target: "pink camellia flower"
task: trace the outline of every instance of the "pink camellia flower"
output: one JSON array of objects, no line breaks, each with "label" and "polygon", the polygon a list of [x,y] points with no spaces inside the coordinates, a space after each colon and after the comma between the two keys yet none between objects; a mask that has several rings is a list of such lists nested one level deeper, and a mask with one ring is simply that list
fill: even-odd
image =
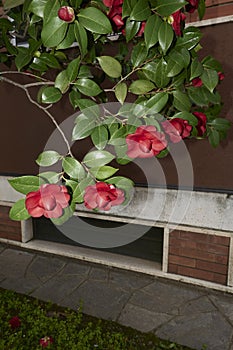
[{"label": "pink camellia flower", "polygon": [[104,5],[108,7],[109,7],[108,17],[111,21],[113,26],[113,28],[115,31],[119,31],[123,29],[125,25],[125,24],[122,18],[122,8],[123,0],[103,0]]},{"label": "pink camellia flower", "polygon": [[62,6],[58,11],[58,17],[62,20],[68,23],[70,23],[74,21],[75,20],[75,16],[73,8],[68,6]]},{"label": "pink camellia flower", "polygon": [[54,342],[53,338],[49,336],[44,336],[46,337],[41,338],[39,343],[41,343],[39,344],[43,347],[46,347],[53,343]]},{"label": "pink camellia flower", "polygon": [[187,122],[189,121],[179,118],[173,118],[175,119],[170,119],[172,120],[162,122],[162,125],[165,131],[168,135],[170,138],[171,142],[176,143],[180,142],[181,140],[189,136],[190,136],[191,130],[192,130],[192,126]]},{"label": "pink camellia flower", "polygon": [[200,79],[202,78],[196,77],[198,78],[194,78],[191,83],[192,83],[192,86],[197,87],[201,87],[203,84],[202,80]]},{"label": "pink camellia flower", "polygon": [[20,327],[21,325],[21,321],[19,317],[17,316],[12,317],[9,321],[9,323],[12,329],[15,329]]},{"label": "pink camellia flower", "polygon": [[225,78],[225,74],[221,72],[218,72],[219,81],[221,81]]},{"label": "pink camellia flower", "polygon": [[54,184],[42,184],[38,191],[27,193],[25,204],[29,214],[33,217],[40,217],[44,215],[47,218],[57,218],[61,216],[63,212],[63,208],[66,208],[69,204],[70,196],[66,187]]},{"label": "pink camellia flower", "polygon": [[86,187],[84,197],[84,203],[87,209],[98,209],[106,211],[110,210],[112,206],[116,206],[121,204],[124,202],[125,198],[124,191],[115,187],[113,184],[108,184],[104,182],[98,182],[94,185],[93,185]]},{"label": "pink camellia flower", "polygon": [[193,115],[198,119],[198,123],[196,127],[198,132],[198,136],[202,137],[206,131],[206,128],[207,118],[205,114],[201,112],[193,112]]},{"label": "pink camellia flower", "polygon": [[177,36],[181,36],[182,32],[182,27],[184,22],[186,18],[185,14],[180,10],[179,10],[175,12],[171,15],[172,20],[171,21],[172,26],[174,31]]},{"label": "pink camellia flower", "polygon": [[127,155],[131,158],[150,158],[159,154],[163,150],[167,147],[167,142],[164,133],[158,132],[155,126],[141,126],[136,129],[135,133],[127,135],[126,141],[128,148]]},{"label": "pink camellia flower", "polygon": [[192,13],[197,9],[198,9],[199,1],[200,0],[187,0],[188,2],[188,3],[185,7],[185,8],[187,12]]}]

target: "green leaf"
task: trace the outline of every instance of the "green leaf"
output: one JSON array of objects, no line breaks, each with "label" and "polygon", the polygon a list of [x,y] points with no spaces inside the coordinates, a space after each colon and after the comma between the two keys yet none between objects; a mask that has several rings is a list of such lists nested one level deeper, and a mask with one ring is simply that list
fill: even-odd
[{"label": "green leaf", "polygon": [[198,9],[198,11],[199,19],[202,20],[205,14],[206,7],[205,2],[205,0],[199,0]]},{"label": "green leaf", "polygon": [[202,36],[202,35],[199,28],[194,27],[188,27],[183,31],[183,35],[182,37],[178,37],[177,41],[176,48],[181,47],[185,47],[189,50],[190,50],[196,46],[199,42]]},{"label": "green leaf", "polygon": [[45,180],[50,183],[52,184],[56,183],[55,184],[60,180],[60,174],[57,173],[52,171],[47,171],[49,172],[45,172],[39,173],[39,175],[38,176],[44,180]]},{"label": "green leaf", "polygon": [[80,64],[80,57],[76,57],[78,58],[72,60],[68,65],[66,70],[67,74],[67,77],[69,82],[73,82],[77,77]]},{"label": "green leaf", "polygon": [[67,72],[67,70],[62,70],[57,76],[55,80],[54,87],[60,90],[63,95],[69,89],[70,83]]},{"label": "green leaf", "polygon": [[122,12],[122,18],[124,18],[130,16],[131,12],[133,8],[137,3],[138,0],[125,0],[123,1]]},{"label": "green leaf", "polygon": [[76,83],[75,81],[75,85],[81,93],[87,96],[95,96],[101,93],[102,91],[98,84],[92,80],[91,79],[81,78],[82,79],[78,79]]},{"label": "green leaf", "polygon": [[157,66],[159,61],[151,61],[153,62],[148,62],[148,63],[144,65],[142,71],[145,77],[155,83],[156,83],[156,72]]},{"label": "green leaf", "polygon": [[4,3],[4,9],[9,10],[7,9],[11,9],[23,4],[25,0],[5,0]]},{"label": "green leaf", "polygon": [[149,110],[146,110],[147,114],[151,114],[158,113],[165,107],[168,101],[169,96],[168,93],[162,92],[155,94],[154,96],[149,99],[145,106]]},{"label": "green leaf", "polygon": [[55,47],[60,43],[61,43],[65,36],[68,27],[68,23],[64,21],[63,21],[57,16],[58,17],[54,17],[49,21],[44,24],[41,34],[42,43],[47,47]]},{"label": "green leaf", "polygon": [[148,0],[138,0],[134,7],[133,8],[131,13],[130,14],[130,19],[132,20],[139,21],[143,21],[148,19],[151,13],[150,6],[149,8]]},{"label": "green leaf", "polygon": [[50,150],[49,151],[45,151],[40,154],[37,159],[36,162],[39,166],[50,166],[56,163],[61,157],[56,151]]},{"label": "green leaf", "polygon": [[187,51],[184,47],[183,49],[179,51],[174,49],[171,51],[167,58],[167,64],[168,62],[167,69],[167,76],[169,77],[173,77],[179,74],[183,69],[189,65],[190,60],[190,56],[188,50]]},{"label": "green leaf", "polygon": [[115,58],[108,56],[99,56],[101,57],[97,57],[97,59],[103,71],[110,77],[114,78],[118,78],[121,76],[122,72],[122,67],[120,63]]},{"label": "green leaf", "polygon": [[220,141],[220,135],[218,131],[217,130],[208,128],[208,139],[212,147],[216,148],[219,145]]},{"label": "green leaf", "polygon": [[136,45],[135,45],[132,51],[131,56],[131,60],[133,67],[137,67],[141,65],[145,60],[146,59],[148,54],[147,55],[147,50],[145,46],[144,42],[140,42]]},{"label": "green leaf", "polygon": [[209,69],[205,69],[201,76],[201,79],[203,83],[210,92],[214,92],[213,91],[217,85],[219,80],[217,72],[214,70]]},{"label": "green leaf", "polygon": [[191,65],[191,69],[190,80],[194,80],[193,79],[200,76],[203,72],[203,67],[201,63],[199,61],[197,57],[195,57],[192,62]]},{"label": "green leaf", "polygon": [[115,130],[115,132],[113,132],[109,141],[109,144],[116,146],[122,145],[125,144],[125,138],[127,131],[126,127],[124,126],[123,126],[118,129]]},{"label": "green leaf", "polygon": [[39,189],[40,181],[39,177],[35,176],[20,176],[22,177],[18,177],[8,180],[8,181],[13,188],[17,191],[24,194],[28,194],[29,192],[36,191]]},{"label": "green leaf", "polygon": [[174,107],[178,109],[180,111],[189,111],[191,107],[191,102],[187,95],[184,93],[178,90],[174,90],[176,91],[173,91],[174,101],[173,100]]},{"label": "green leaf", "polygon": [[187,89],[188,95],[192,102],[199,106],[208,106],[209,102],[208,94],[209,96],[207,88],[203,87],[195,88],[197,87],[188,87]]},{"label": "green leaf", "polygon": [[108,131],[104,125],[100,125],[96,127],[95,127],[91,134],[91,138],[94,145],[98,150],[103,150],[107,144],[109,135],[108,136]]},{"label": "green leaf", "polygon": [[157,0],[156,3],[155,10],[162,16],[169,16],[186,5],[187,3],[186,1],[182,0]]},{"label": "green leaf", "polygon": [[135,81],[130,85],[129,90],[131,92],[134,94],[139,95],[144,94],[154,89],[155,87],[155,85],[151,82],[148,80],[142,80],[140,79]]},{"label": "green leaf", "polygon": [[157,65],[155,72],[155,74],[154,81],[157,87],[162,88],[166,87],[170,81],[170,79],[171,78],[167,77],[167,65],[166,61],[162,58]]},{"label": "green leaf", "polygon": [[60,90],[54,87],[47,87],[42,90],[41,99],[42,103],[49,104],[55,103],[59,101],[62,97]]},{"label": "green leaf", "polygon": [[59,62],[56,58],[56,57],[51,54],[53,53],[42,53],[39,58],[39,59],[49,67],[51,68],[58,69],[61,67]]},{"label": "green leaf", "polygon": [[42,18],[43,18],[44,14],[44,9],[48,1],[46,0],[32,0],[29,7],[29,11],[33,12],[36,15]]},{"label": "green leaf", "polygon": [[217,72],[222,71],[222,67],[220,63],[211,56],[209,56],[205,57],[202,61],[203,67],[208,69],[212,69],[217,71],[219,71]]},{"label": "green leaf", "polygon": [[213,127],[218,131],[222,131],[224,132],[228,131],[231,126],[231,122],[228,120],[221,118],[216,118],[212,121],[207,123],[209,124],[207,125],[211,125]]},{"label": "green leaf", "polygon": [[127,192],[132,189],[134,185],[133,181],[125,177],[121,176],[117,176],[106,180],[107,183],[112,184],[121,189],[125,190]]},{"label": "green leaf", "polygon": [[125,29],[126,35],[126,40],[127,44],[131,39],[133,39],[138,32],[140,28],[141,23],[137,21],[132,21],[128,18],[127,17]]},{"label": "green leaf", "polygon": [[158,15],[155,14],[151,16],[147,20],[144,32],[145,43],[147,48],[147,50],[155,45],[158,41],[158,31],[162,21]]},{"label": "green leaf", "polygon": [[91,167],[90,172],[97,180],[105,180],[116,173],[119,169],[109,166],[103,166],[101,167],[92,168]]},{"label": "green leaf", "polygon": [[91,135],[96,123],[95,124],[95,119],[91,116],[87,116],[83,114],[82,114],[77,117],[75,122],[76,124],[74,128],[73,129],[72,136],[72,140],[80,140],[87,137],[87,136]]},{"label": "green leaf", "polygon": [[158,37],[159,43],[164,53],[165,54],[171,45],[173,40],[174,34],[174,32],[170,24],[166,22],[162,22],[159,28],[158,35]]},{"label": "green leaf", "polygon": [[33,56],[29,49],[24,47],[19,47],[18,49],[18,53],[16,57],[15,58],[15,63],[18,70],[19,71],[24,67],[30,63],[33,57]]},{"label": "green leaf", "polygon": [[91,168],[94,167],[100,167],[105,165],[111,162],[115,157],[110,152],[106,151],[101,151],[97,150],[99,151],[94,151],[90,152],[84,157],[83,161],[85,164],[87,166]]},{"label": "green leaf", "polygon": [[66,174],[70,176],[71,178],[78,179],[79,181],[83,179],[86,175],[86,173],[83,167],[79,161],[74,158],[70,157],[66,157],[63,159],[62,166]]},{"label": "green leaf", "polygon": [[81,95],[78,91],[72,90],[69,94],[69,100],[73,108],[76,109],[78,106],[79,101],[81,97]]},{"label": "green leaf", "polygon": [[79,46],[80,52],[83,58],[87,53],[88,51],[87,46],[88,48],[88,40],[87,33],[84,27],[77,21],[75,21],[75,28],[74,30],[75,36]]},{"label": "green leaf", "polygon": [[78,15],[79,21],[83,27],[90,31],[90,32],[100,34],[107,34],[112,32],[112,27],[110,22],[106,15],[101,11],[98,9],[94,7],[87,7],[89,8],[81,9]]},{"label": "green leaf", "polygon": [[75,210],[75,203],[76,202],[72,201],[70,206],[67,207],[63,209],[63,215],[57,218],[51,218],[50,220],[52,221],[54,225],[60,226],[62,225],[72,217]]},{"label": "green leaf", "polygon": [[122,104],[123,104],[127,96],[127,93],[128,89],[126,83],[123,82],[116,85],[115,90],[115,95],[118,101]]},{"label": "green leaf", "polygon": [[70,23],[68,27],[67,33],[66,34],[63,40],[57,45],[56,49],[58,50],[62,50],[67,49],[71,47],[75,41],[75,34],[74,29],[75,31],[75,25],[74,23]]},{"label": "green leaf", "polygon": [[60,2],[59,0],[55,0],[51,1],[47,1],[45,6],[44,9],[43,15],[44,25],[47,21],[48,23],[52,18],[57,17],[59,8],[61,7]]},{"label": "green leaf", "polygon": [[84,200],[84,195],[86,187],[91,186],[89,185],[94,185],[95,183],[92,177],[89,176],[85,178],[78,184],[73,193],[73,201],[78,203],[82,203]]},{"label": "green leaf", "polygon": [[18,221],[25,220],[31,217],[27,210],[25,206],[25,199],[20,199],[14,204],[10,210],[9,215],[10,219]]}]

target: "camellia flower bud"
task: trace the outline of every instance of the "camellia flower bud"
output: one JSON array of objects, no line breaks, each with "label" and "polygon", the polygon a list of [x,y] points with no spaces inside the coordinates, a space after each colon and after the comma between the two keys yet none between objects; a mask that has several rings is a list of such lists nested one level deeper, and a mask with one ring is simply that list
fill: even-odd
[{"label": "camellia flower bud", "polygon": [[62,20],[69,23],[73,22],[75,20],[75,16],[73,8],[72,8],[68,6],[64,6],[60,8],[58,12],[58,17]]}]

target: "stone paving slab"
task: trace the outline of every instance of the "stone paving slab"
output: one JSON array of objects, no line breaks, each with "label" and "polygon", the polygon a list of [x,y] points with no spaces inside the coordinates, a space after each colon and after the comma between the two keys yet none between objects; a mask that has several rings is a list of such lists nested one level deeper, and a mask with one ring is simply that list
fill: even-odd
[{"label": "stone paving slab", "polygon": [[171,340],[198,350],[205,344],[207,350],[233,350],[233,295],[223,293],[162,278],[158,278],[116,268],[35,252],[29,252],[25,250],[0,244],[0,287],[12,290],[33,296],[43,300],[48,300],[77,310],[81,305],[84,312],[94,316],[116,321],[124,325],[146,332],[150,331],[162,338]]}]

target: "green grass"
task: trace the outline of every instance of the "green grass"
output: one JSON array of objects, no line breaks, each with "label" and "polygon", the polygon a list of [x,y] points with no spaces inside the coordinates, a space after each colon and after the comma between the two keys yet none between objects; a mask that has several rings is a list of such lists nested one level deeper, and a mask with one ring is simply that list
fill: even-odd
[{"label": "green grass", "polygon": [[[165,350],[190,350],[192,349],[159,339],[154,335],[149,333],[145,334],[137,331],[130,328],[121,326],[114,322],[100,320],[66,308],[62,308],[51,303],[46,303],[36,299],[10,291],[0,289],[0,350],[38,350],[44,348],[40,344],[40,339],[46,336],[53,337],[53,343],[47,346],[46,349],[61,350]],[[18,316],[20,320],[20,326],[13,329],[8,321],[14,316]]]}]

